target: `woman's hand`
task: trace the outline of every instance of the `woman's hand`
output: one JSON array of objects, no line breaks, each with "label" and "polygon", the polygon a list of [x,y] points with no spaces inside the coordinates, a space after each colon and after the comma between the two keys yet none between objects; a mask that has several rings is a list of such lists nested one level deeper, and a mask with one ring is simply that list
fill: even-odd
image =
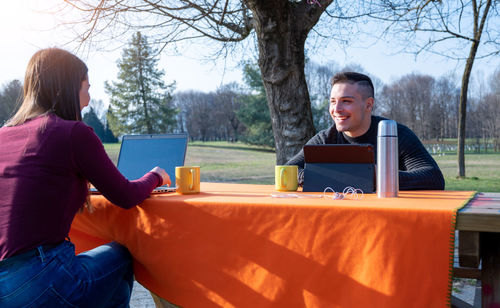
[{"label": "woman's hand", "polygon": [[160,168],[161,167],[156,166],[149,172],[154,172],[158,174],[162,177],[162,186],[165,185],[169,186],[171,185],[171,181],[169,176],[164,169]]}]

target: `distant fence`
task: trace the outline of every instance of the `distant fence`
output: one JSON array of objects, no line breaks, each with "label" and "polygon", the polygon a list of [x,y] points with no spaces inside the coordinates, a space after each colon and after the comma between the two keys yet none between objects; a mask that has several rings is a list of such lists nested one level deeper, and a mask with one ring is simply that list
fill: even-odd
[{"label": "distant fence", "polygon": [[[447,144],[438,143],[434,144],[424,144],[425,147],[430,154],[438,156],[449,155],[453,155],[457,154],[457,150],[458,146],[455,144]],[[472,154],[487,153],[491,153],[496,151],[494,143],[483,143],[479,144],[465,144],[465,153]]]}]

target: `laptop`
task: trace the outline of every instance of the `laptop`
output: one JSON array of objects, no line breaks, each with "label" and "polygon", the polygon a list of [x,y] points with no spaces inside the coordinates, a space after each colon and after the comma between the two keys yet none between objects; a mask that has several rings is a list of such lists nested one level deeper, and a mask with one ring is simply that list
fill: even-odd
[{"label": "laptop", "polygon": [[328,186],[339,193],[349,186],[359,189],[366,193],[371,193],[375,191],[375,158],[373,146],[369,144],[326,144],[322,145],[305,145],[303,149],[305,162],[304,173],[303,191],[316,192],[323,192]]},{"label": "laptop", "polygon": [[117,168],[127,179],[132,180],[138,179],[148,172],[156,166],[163,168],[169,175],[171,180],[171,187],[163,186],[158,187],[151,193],[175,192],[176,188],[175,177],[175,167],[184,165],[188,139],[187,133],[177,133],[175,134],[156,134],[134,135],[127,135],[123,136],[117,163]]}]

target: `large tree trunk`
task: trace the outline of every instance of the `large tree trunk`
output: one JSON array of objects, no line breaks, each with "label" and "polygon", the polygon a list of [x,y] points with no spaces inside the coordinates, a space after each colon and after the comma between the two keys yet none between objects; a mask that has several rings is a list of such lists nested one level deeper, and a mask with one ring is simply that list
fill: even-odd
[{"label": "large tree trunk", "polygon": [[314,135],[315,130],[313,122],[310,100],[304,72],[304,55],[291,50],[294,47],[288,46],[283,46],[289,50],[276,51],[287,58],[287,54],[295,54],[284,61],[288,64],[285,66],[276,66],[271,62],[275,61],[274,56],[269,54],[269,50],[275,49],[276,44],[267,42],[259,42],[260,50],[264,50],[267,52],[260,52],[260,56],[259,65],[261,70],[271,117],[276,149],[276,160],[277,164],[283,164],[300,150],[305,143]]},{"label": "large tree trunk", "polygon": [[310,5],[305,3],[296,3],[285,0],[276,0],[270,1],[260,0],[247,0],[248,7],[252,10],[255,24],[254,25],[257,34],[259,54],[259,65],[266,92],[267,100],[269,105],[276,148],[276,163],[281,165],[298,152],[307,141],[313,136],[315,131],[313,121],[310,100],[304,73],[304,47],[308,32],[316,23],[321,13],[331,1],[323,2],[324,7]]}]

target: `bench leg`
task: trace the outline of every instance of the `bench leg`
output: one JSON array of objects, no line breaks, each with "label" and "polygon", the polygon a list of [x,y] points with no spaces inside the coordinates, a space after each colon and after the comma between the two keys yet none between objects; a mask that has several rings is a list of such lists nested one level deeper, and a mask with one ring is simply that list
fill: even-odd
[{"label": "bench leg", "polygon": [[466,231],[460,230],[458,233],[459,250],[458,248],[459,256],[459,264],[461,267],[478,268],[480,261],[480,233],[472,231]]},{"label": "bench leg", "polygon": [[478,308],[482,307],[481,306],[481,282],[480,280],[476,280],[475,293],[473,305],[473,307]]},{"label": "bench leg", "polygon": [[485,308],[500,307],[500,233],[483,232],[485,233],[481,233],[481,248],[482,266],[481,275],[482,297],[482,307]]}]

